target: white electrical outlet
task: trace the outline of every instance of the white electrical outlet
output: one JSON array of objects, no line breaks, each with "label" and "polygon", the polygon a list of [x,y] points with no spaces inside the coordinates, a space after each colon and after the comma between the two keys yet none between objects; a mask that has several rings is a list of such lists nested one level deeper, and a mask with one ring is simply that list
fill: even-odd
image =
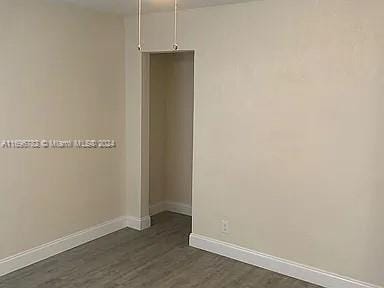
[{"label": "white electrical outlet", "polygon": [[225,220],[222,220],[222,233],[229,233],[229,221]]}]

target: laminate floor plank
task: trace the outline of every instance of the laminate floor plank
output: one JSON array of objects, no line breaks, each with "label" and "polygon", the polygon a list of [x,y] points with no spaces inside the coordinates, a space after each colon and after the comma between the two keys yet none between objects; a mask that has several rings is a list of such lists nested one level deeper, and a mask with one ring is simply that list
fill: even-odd
[{"label": "laminate floor plank", "polygon": [[153,227],[141,232],[130,229],[124,229],[55,256],[0,278],[0,288],[193,288],[197,287],[212,288],[320,288],[318,286],[249,265],[230,259],[189,247],[188,238],[191,231],[191,218],[187,216],[166,212],[153,217],[152,221]]}]

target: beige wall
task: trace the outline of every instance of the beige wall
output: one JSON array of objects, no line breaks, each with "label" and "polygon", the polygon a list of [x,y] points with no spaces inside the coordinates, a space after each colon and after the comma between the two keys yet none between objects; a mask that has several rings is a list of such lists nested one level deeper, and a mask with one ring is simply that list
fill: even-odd
[{"label": "beige wall", "polygon": [[0,139],[115,139],[119,148],[112,150],[0,150],[0,259],[106,221],[126,214],[125,168],[124,79],[124,25],[121,17],[91,12],[68,5],[55,5],[39,0],[1,0],[0,5]]},{"label": "beige wall", "polygon": [[165,201],[166,165],[165,160],[167,126],[166,115],[166,103],[169,87],[169,77],[170,63],[168,62],[169,58],[166,54],[150,55],[150,111],[149,115],[150,121],[150,138],[149,136],[150,147],[149,154],[150,158],[149,173],[150,177],[149,192],[150,205],[152,205]]},{"label": "beige wall", "polygon": [[187,205],[191,205],[192,197],[192,168],[193,104],[194,78],[193,71],[193,53],[179,53],[175,54],[151,54],[150,67],[150,177],[150,204],[156,204],[160,202],[174,202]]},{"label": "beige wall", "polygon": [[[195,49],[195,117],[193,199],[193,232],[367,282],[384,285],[383,263],[384,223],[384,186],[383,120],[384,64],[383,54],[384,44],[384,2],[380,0],[363,1],[359,0],[268,0],[239,5],[182,11],[179,16],[179,42],[181,49]],[[145,51],[163,51],[172,48],[172,14],[149,14],[143,18],[143,46]],[[130,48],[136,46],[135,19],[131,18],[126,21],[131,33],[127,35],[128,52],[127,62],[133,73],[140,72],[139,53]],[[140,91],[134,88],[128,95],[128,101],[139,103]],[[221,219],[229,219],[230,234],[221,234]],[[137,121],[127,131],[133,135],[140,129]],[[128,82],[135,83],[135,76],[127,78]]]},{"label": "beige wall", "polygon": [[[144,200],[149,198],[149,191],[142,192],[142,162],[142,116],[143,100],[148,100],[149,94],[150,93],[142,93],[142,87],[148,87],[148,85],[142,85],[142,81],[149,81],[148,69],[143,69],[143,60],[135,42],[134,38],[137,38],[137,23],[127,18],[125,20],[125,67],[126,79],[125,83],[126,91],[125,113],[126,133],[126,186],[127,196],[129,200],[127,203],[127,209],[132,216],[137,217],[146,217],[149,213],[148,201]],[[149,169],[149,162],[146,161],[145,169]],[[142,209],[142,203],[147,205],[146,209]],[[149,176],[145,177],[149,182]],[[145,99],[141,98],[143,94]],[[149,153],[149,149],[145,152]]]}]

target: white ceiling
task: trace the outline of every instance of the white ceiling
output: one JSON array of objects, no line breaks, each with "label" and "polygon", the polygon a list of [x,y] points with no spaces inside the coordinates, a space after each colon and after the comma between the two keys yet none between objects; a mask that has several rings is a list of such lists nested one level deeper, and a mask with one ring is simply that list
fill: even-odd
[{"label": "white ceiling", "polygon": [[[138,0],[50,0],[53,2],[65,2],[77,4],[86,7],[103,11],[116,13],[128,15],[132,15],[137,13]],[[179,9],[188,9],[201,7],[212,6],[254,1],[255,0],[178,0],[178,5]],[[143,13],[161,11],[172,10],[174,0],[143,0]]]}]

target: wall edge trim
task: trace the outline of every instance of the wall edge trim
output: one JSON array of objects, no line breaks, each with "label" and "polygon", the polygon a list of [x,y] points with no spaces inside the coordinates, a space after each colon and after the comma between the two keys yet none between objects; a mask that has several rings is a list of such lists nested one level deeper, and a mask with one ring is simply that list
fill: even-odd
[{"label": "wall edge trim", "polygon": [[30,249],[2,259],[0,259],[0,277],[31,265],[56,255],[97,239],[122,229],[126,228],[130,228],[141,231],[151,226],[150,216],[148,216],[141,218],[130,216],[123,216],[83,230],[57,239]]},{"label": "wall edge trim", "polygon": [[233,259],[242,262],[281,274],[321,286],[328,288],[383,288],[376,285],[363,282],[318,269],[273,256],[255,251],[211,238],[192,233],[190,235],[190,246],[196,248]]},{"label": "wall edge trim", "polygon": [[150,208],[150,215],[152,216],[158,214],[162,212],[168,211],[172,212],[189,216],[192,216],[192,206],[190,205],[179,202],[168,201],[164,201],[151,205]]}]

